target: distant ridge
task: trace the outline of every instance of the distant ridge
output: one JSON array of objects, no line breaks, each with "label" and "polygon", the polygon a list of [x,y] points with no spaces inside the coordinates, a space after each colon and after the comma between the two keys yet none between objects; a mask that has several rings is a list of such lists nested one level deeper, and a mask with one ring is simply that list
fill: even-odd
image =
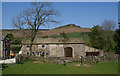
[{"label": "distant ridge", "polygon": [[[55,29],[39,29],[38,34],[37,32],[37,37],[44,36],[51,36],[49,35],[59,34],[63,32],[67,33],[78,32],[91,32],[90,28],[82,28],[79,26],[74,25],[76,24],[69,24],[67,25],[66,25],[54,28]],[[11,33],[15,36],[13,37],[24,37],[24,33],[19,29],[2,29],[2,34],[4,37],[7,33]],[[27,29],[25,30],[29,32],[29,29]]]},{"label": "distant ridge", "polygon": [[[1,29],[2,31],[6,30],[8,31],[17,30],[15,31],[19,30],[18,31],[21,29]],[[51,30],[49,29],[38,29],[41,30]],[[24,30],[28,30],[30,29],[26,29]]]},{"label": "distant ridge", "polygon": [[79,26],[74,25],[76,24],[67,24],[69,25],[60,26],[53,29],[57,29],[67,27],[77,27],[82,28]]}]

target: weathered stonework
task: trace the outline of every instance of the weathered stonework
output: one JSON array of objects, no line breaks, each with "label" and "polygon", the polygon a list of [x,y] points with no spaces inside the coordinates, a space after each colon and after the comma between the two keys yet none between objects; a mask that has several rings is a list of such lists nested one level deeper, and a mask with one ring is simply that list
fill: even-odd
[{"label": "weathered stonework", "polygon": [[[66,57],[65,54],[65,53],[68,54],[72,54],[71,57],[74,58],[79,58],[81,56],[85,56],[85,44],[83,40],[79,38],[71,38],[67,41],[66,42],[62,42],[63,39],[57,38],[53,39],[52,37],[51,39],[45,38],[47,39],[40,38],[39,40],[35,40],[34,44],[32,48],[33,51],[31,51],[35,53],[34,54],[38,56],[42,56],[41,53],[42,55],[42,51],[44,51],[44,57]],[[27,42],[24,41],[23,45],[21,49],[21,50],[23,54],[27,54],[28,50],[29,52],[29,47],[26,47],[29,45],[29,41]],[[65,52],[65,49],[66,47],[68,52]],[[39,55],[36,54],[39,53]],[[42,47],[43,46],[45,47]],[[70,51],[72,52],[69,52]]]},{"label": "weathered stonework", "polygon": [[3,37],[2,35],[2,40],[0,42],[0,59],[5,59],[10,58],[10,48],[9,39],[7,37]]},{"label": "weathered stonework", "polygon": [[99,56],[103,56],[103,50],[97,49],[89,46],[85,46],[85,52],[99,52]]}]

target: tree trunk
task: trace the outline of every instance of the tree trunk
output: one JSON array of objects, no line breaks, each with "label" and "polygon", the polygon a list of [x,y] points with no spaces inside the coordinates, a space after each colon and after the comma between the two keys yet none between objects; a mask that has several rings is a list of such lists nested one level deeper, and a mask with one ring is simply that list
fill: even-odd
[{"label": "tree trunk", "polygon": [[32,38],[30,45],[30,56],[32,56],[32,48],[33,42],[34,40]]},{"label": "tree trunk", "polygon": [[34,40],[36,36],[37,31],[36,30],[34,34],[32,38],[31,36],[30,48],[30,56],[32,56],[32,47]]},{"label": "tree trunk", "polygon": [[112,47],[111,40],[109,36],[108,37],[108,51],[111,51]]}]

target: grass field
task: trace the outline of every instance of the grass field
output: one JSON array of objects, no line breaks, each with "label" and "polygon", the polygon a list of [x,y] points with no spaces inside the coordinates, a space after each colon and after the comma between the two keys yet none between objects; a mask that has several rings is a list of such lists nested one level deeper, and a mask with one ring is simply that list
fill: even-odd
[{"label": "grass field", "polygon": [[48,63],[44,63],[46,62],[40,63],[26,62],[23,64],[9,64],[7,69],[6,67],[3,71],[2,70],[3,74],[117,74],[118,72],[118,63],[116,62],[107,62],[101,63],[103,62],[99,63],[94,63],[88,66],[74,66],[79,63],[77,62],[71,63],[67,63],[67,66],[61,65],[62,64]]},{"label": "grass field", "polygon": [[[66,33],[66,36],[69,38],[81,38],[85,41],[87,42],[89,38],[88,34],[83,34],[80,32],[74,32],[72,33]],[[60,35],[51,35],[50,38],[62,38],[62,36]],[[46,36],[44,37],[42,38],[49,38]]]}]

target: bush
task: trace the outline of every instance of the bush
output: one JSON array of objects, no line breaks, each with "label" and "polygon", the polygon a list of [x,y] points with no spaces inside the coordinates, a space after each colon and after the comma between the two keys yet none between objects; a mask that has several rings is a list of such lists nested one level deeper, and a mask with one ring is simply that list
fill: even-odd
[{"label": "bush", "polygon": [[5,63],[4,62],[1,66],[3,67],[1,68],[7,68],[9,66]]},{"label": "bush", "polygon": [[29,62],[36,61],[34,59],[23,59],[22,62]]},{"label": "bush", "polygon": [[21,46],[13,46],[9,49],[13,50],[11,51],[16,54],[17,52],[18,54],[21,48]]},{"label": "bush", "polygon": [[16,63],[19,64],[24,64],[22,63],[27,62],[36,61],[33,59],[29,59],[29,57],[27,56],[18,55],[16,58]]},{"label": "bush", "polygon": [[16,58],[16,63],[19,64],[23,64],[23,62],[21,62],[23,58],[22,55],[17,55]]}]

